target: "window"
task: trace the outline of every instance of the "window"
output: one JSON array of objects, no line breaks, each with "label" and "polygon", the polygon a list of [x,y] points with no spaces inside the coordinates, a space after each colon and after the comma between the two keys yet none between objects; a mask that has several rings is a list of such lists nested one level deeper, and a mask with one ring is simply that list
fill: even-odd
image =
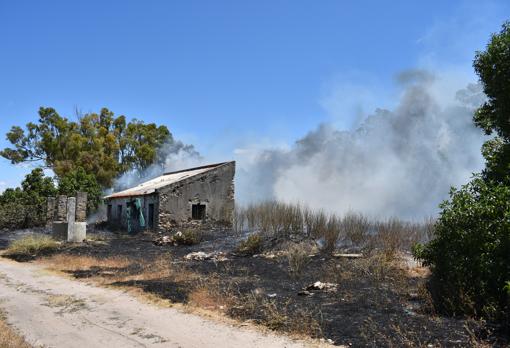
[{"label": "window", "polygon": [[122,205],[118,205],[117,208],[117,220],[119,220],[119,222],[122,218],[122,207],[123,207]]},{"label": "window", "polygon": [[107,219],[109,222],[112,218],[112,206],[110,203],[107,207]]},{"label": "window", "polygon": [[149,228],[154,228],[154,205],[152,202],[148,207],[148,224]]},{"label": "window", "polygon": [[201,220],[205,219],[206,213],[206,206],[203,204],[193,204],[192,207],[192,219],[197,220]]}]

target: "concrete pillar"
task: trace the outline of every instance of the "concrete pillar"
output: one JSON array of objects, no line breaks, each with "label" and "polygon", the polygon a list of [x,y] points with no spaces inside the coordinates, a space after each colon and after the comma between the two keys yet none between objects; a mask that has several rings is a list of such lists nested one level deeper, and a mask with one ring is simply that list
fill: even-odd
[{"label": "concrete pillar", "polygon": [[55,221],[61,222],[65,222],[67,219],[67,197],[64,195],[59,195],[57,201],[57,208]]},{"label": "concrete pillar", "polygon": [[86,222],[87,206],[87,193],[85,192],[79,192],[77,193],[76,204],[76,221],[79,222]]},{"label": "concrete pillar", "polygon": [[67,200],[67,240],[69,240],[73,234],[75,220],[76,202],[76,198],[74,197],[69,197]]},{"label": "concrete pillar", "polygon": [[48,197],[47,200],[46,222],[46,227],[51,227],[55,217],[55,209],[56,201],[55,197]]}]

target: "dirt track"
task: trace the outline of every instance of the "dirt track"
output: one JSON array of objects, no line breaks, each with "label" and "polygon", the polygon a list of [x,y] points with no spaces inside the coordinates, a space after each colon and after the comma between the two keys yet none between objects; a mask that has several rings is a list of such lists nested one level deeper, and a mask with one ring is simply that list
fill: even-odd
[{"label": "dirt track", "polygon": [[273,335],[267,335],[245,327],[237,327],[209,320],[171,308],[161,308],[145,303],[121,291],[96,287],[50,274],[39,266],[32,264],[20,264],[12,261],[0,260],[0,308],[6,312],[9,322],[22,333],[30,344],[48,347],[221,347],[304,347],[304,343]]}]

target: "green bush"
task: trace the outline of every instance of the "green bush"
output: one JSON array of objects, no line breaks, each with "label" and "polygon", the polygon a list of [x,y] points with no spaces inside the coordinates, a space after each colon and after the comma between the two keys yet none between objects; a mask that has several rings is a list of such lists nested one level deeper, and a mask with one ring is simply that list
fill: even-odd
[{"label": "green bush", "polygon": [[237,249],[237,253],[244,255],[253,255],[261,252],[263,248],[263,240],[262,236],[258,233],[254,234],[252,234],[245,240],[240,243]]},{"label": "green bush", "polygon": [[20,187],[14,189],[10,188],[6,189],[0,196],[0,228],[14,229],[19,228],[24,228],[44,225],[46,217],[46,198],[50,196],[54,196],[56,192],[53,181],[51,178],[45,176],[42,168],[36,168],[31,173],[27,174]]},{"label": "green bush", "polygon": [[200,242],[202,238],[201,232],[197,229],[187,228],[189,229],[185,229],[181,232],[176,232],[172,237],[173,242],[177,245],[188,245],[186,246],[194,245],[200,243]]},{"label": "green bush", "polygon": [[478,176],[459,190],[452,189],[450,193],[451,199],[441,204],[442,211],[436,225],[435,237],[423,248],[415,247],[415,254],[432,270],[431,288],[435,296],[438,309],[451,314],[465,314],[497,320],[508,317],[508,294],[504,287],[510,279],[510,186],[488,182]]}]

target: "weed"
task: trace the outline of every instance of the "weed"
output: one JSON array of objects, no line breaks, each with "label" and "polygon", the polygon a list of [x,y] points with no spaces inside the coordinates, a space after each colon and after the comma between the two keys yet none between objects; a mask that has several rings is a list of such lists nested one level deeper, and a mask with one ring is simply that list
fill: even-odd
[{"label": "weed", "polygon": [[245,240],[240,243],[237,249],[237,253],[244,255],[253,255],[258,253],[262,251],[263,247],[263,240],[261,235],[257,233],[256,234],[252,234]]},{"label": "weed", "polygon": [[49,236],[41,236],[31,235],[18,240],[13,241],[9,246],[5,253],[6,256],[20,260],[29,259],[43,254],[47,254],[57,250],[59,248],[60,244]]},{"label": "weed", "polygon": [[32,347],[24,340],[24,338],[17,333],[6,323],[4,314],[0,311],[0,347],[5,348],[28,348]]},{"label": "weed", "polygon": [[234,210],[233,223],[233,229],[236,234],[239,234],[243,232],[245,224],[246,218],[246,213],[244,209],[236,206]]},{"label": "weed", "polygon": [[175,233],[172,237],[173,242],[177,245],[194,245],[199,243],[202,239],[202,234],[200,230],[192,228],[188,228],[180,232]]},{"label": "weed", "polygon": [[342,222],[342,227],[343,233],[348,240],[354,245],[359,246],[364,246],[368,239],[371,224],[367,217],[361,214],[352,213],[348,213],[343,217]]},{"label": "weed", "polygon": [[333,252],[336,247],[337,242],[341,233],[341,221],[335,215],[331,215],[328,220],[326,227],[323,232],[324,244],[323,250],[327,253]]},{"label": "weed", "polygon": [[306,246],[305,244],[301,243],[302,244],[292,245],[287,252],[287,257],[291,274],[296,278],[300,276],[304,266],[308,263],[309,259],[310,250]]}]

